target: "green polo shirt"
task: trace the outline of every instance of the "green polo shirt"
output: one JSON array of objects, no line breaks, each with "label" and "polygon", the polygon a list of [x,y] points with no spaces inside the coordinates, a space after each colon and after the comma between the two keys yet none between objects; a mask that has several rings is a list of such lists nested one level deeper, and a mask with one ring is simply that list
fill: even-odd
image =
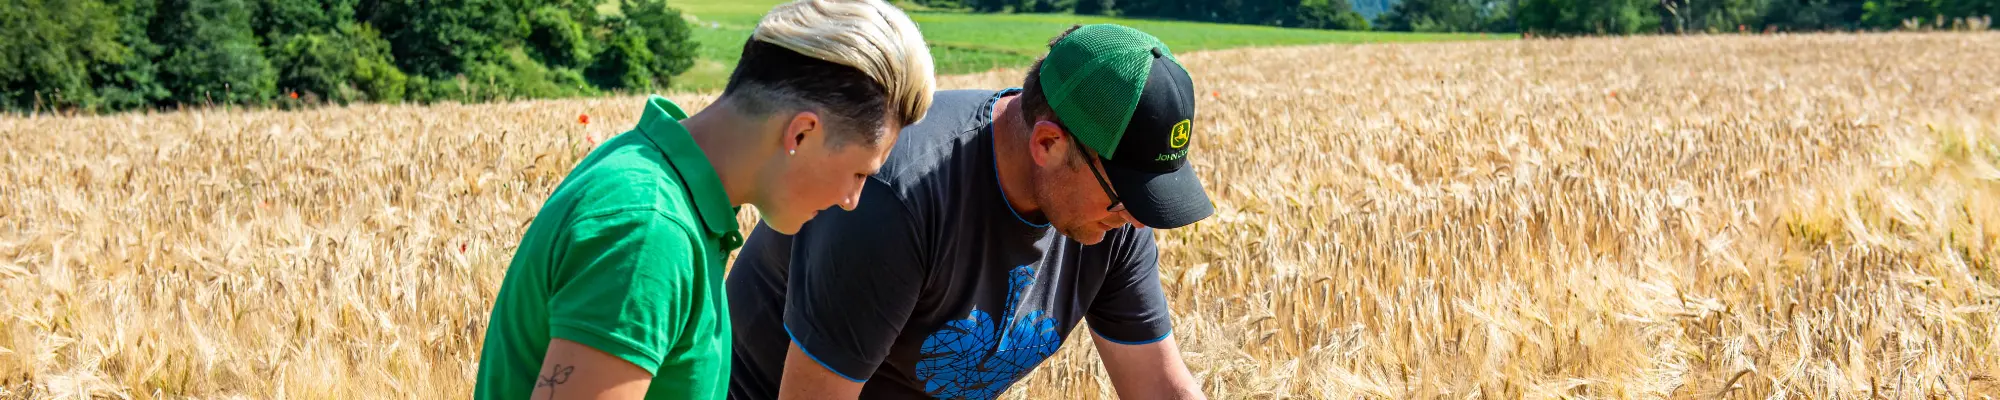
[{"label": "green polo shirt", "polygon": [[497,295],[481,353],[475,399],[527,399],[534,390],[550,340],[561,337],[619,357],[654,374],[647,399],[707,399],[724,397],[729,378],[732,337],[724,286],[726,255],[742,245],[733,208],[716,172],[680,121],[687,114],[662,96],[651,96],[637,128],[605,142],[577,164],[543,206],[523,236]]}]

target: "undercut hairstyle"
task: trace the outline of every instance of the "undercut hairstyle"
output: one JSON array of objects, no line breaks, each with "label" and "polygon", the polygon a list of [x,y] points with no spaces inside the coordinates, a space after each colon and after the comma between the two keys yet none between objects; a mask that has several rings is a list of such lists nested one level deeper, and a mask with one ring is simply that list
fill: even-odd
[{"label": "undercut hairstyle", "polygon": [[[1022,104],[1022,114],[1025,125],[1031,129],[1039,120],[1047,120],[1060,125],[1060,120],[1048,102],[1046,96],[1041,87],[1039,77],[1046,54],[1038,59],[1030,66],[1023,84],[1019,100]],[[1074,25],[1050,40],[1046,46],[1052,48],[1083,25]],[[1080,162],[1088,162],[1083,149],[1079,149],[1069,162],[1072,167]],[[1065,134],[1074,134],[1065,128]]]},{"label": "undercut hairstyle", "polygon": [[779,112],[815,111],[829,127],[829,139],[834,146],[857,142],[872,146],[880,143],[885,120],[907,127],[922,119],[931,103],[936,87],[933,61],[917,27],[901,10],[879,0],[800,0],[774,7],[760,22],[745,46],[718,102],[728,104],[749,115],[766,116]]}]

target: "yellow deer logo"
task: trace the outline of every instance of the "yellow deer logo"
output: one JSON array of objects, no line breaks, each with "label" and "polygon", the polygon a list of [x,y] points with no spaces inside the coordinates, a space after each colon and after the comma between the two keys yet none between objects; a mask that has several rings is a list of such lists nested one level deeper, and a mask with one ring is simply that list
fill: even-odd
[{"label": "yellow deer logo", "polygon": [[1191,120],[1183,120],[1173,126],[1170,138],[1170,147],[1174,149],[1180,149],[1186,147],[1190,140]]}]

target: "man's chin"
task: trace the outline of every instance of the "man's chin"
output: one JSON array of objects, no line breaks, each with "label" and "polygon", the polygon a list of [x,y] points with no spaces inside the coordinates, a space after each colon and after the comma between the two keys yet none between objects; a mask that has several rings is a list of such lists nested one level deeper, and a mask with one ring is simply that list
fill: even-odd
[{"label": "man's chin", "polygon": [[1106,235],[1106,231],[1084,228],[1077,228],[1075,229],[1066,229],[1062,230],[1063,235],[1074,241],[1086,246],[1095,245],[1101,242]]}]

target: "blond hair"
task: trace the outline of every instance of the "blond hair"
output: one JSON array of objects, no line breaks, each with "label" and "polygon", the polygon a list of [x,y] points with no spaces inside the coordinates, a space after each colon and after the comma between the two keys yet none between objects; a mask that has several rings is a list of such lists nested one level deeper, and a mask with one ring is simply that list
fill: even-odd
[{"label": "blond hair", "polygon": [[809,57],[854,68],[871,78],[885,89],[888,100],[887,108],[895,113],[900,124],[906,127],[922,119],[931,104],[936,85],[933,60],[917,27],[902,10],[879,0],[799,0],[774,7],[758,24],[750,40],[769,43]]}]

